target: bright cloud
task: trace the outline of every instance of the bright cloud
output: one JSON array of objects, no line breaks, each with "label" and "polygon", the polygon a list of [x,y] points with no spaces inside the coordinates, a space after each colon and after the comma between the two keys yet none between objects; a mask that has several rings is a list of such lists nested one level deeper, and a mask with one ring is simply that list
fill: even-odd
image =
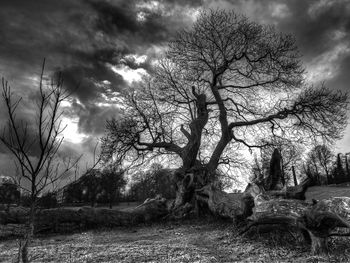
[{"label": "bright cloud", "polygon": [[123,77],[125,81],[129,84],[131,84],[134,82],[142,81],[141,80],[144,75],[147,75],[147,71],[146,70],[142,68],[134,69],[130,69],[128,66],[124,65],[120,65],[116,66],[110,65],[110,68],[116,73],[117,73]]},{"label": "bright cloud", "polygon": [[322,54],[318,56],[310,62],[307,68],[308,72],[307,74],[307,78],[310,82],[315,83],[329,79],[330,79],[336,75],[339,68],[340,60],[346,54],[350,54],[350,49],[349,44],[345,43],[340,43],[331,50]]},{"label": "bright cloud", "polygon": [[313,4],[312,4],[308,10],[308,15],[309,13],[310,17],[315,18],[323,12],[331,7],[336,4],[345,4],[345,8],[348,10],[350,10],[350,1],[346,0],[319,0],[321,1],[317,1]]},{"label": "bright cloud", "polygon": [[290,11],[287,5],[285,4],[280,3],[278,4],[274,3],[270,6],[271,8],[271,12],[272,10],[271,16],[277,18],[285,18],[290,15]]},{"label": "bright cloud", "polygon": [[65,128],[62,133],[62,135],[64,138],[64,140],[72,143],[77,144],[82,143],[84,139],[88,138],[88,136],[82,133],[79,133],[78,128],[78,126],[79,118],[73,118],[63,117],[62,120],[62,124],[61,122],[62,127],[66,127]]}]

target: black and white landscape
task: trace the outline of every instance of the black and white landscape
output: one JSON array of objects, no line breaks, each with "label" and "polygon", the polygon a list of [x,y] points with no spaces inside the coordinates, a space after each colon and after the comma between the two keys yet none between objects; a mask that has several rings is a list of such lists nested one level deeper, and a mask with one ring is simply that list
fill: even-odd
[{"label": "black and white landscape", "polygon": [[350,2],[345,0],[280,1],[205,0],[185,1],[157,0],[104,0],[52,1],[3,0],[0,4],[0,65],[1,83],[0,118],[0,262],[301,262],[350,262],[350,175],[349,161],[350,134],[349,121]]}]

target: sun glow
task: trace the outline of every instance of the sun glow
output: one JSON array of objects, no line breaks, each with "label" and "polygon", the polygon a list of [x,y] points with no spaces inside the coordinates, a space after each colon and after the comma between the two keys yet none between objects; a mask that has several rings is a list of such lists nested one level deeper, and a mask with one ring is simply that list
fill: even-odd
[{"label": "sun glow", "polygon": [[61,135],[64,137],[64,141],[69,142],[76,144],[78,144],[88,137],[88,136],[82,133],[79,133],[78,126],[78,118],[73,118],[63,117],[61,121],[62,128],[63,127],[65,127]]}]

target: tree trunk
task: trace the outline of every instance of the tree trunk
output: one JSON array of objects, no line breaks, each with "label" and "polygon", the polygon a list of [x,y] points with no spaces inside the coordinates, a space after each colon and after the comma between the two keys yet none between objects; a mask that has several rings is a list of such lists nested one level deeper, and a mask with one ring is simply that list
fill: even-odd
[{"label": "tree trunk", "polygon": [[280,153],[278,149],[275,149],[272,155],[270,163],[270,171],[269,176],[267,180],[267,185],[266,190],[281,190],[285,184],[285,181],[282,173],[281,164],[281,157]]},{"label": "tree trunk", "polygon": [[193,175],[186,175],[183,179],[178,181],[176,184],[176,196],[174,206],[177,208],[187,203],[191,203],[193,201],[193,197],[194,189],[192,185],[193,183]]},{"label": "tree trunk", "polygon": [[317,236],[310,231],[308,231],[309,234],[311,238],[311,253],[314,255],[327,254],[328,252],[328,237],[323,237]]},{"label": "tree trunk", "polygon": [[115,199],[115,193],[111,192],[108,196],[109,204],[109,208],[112,209],[113,208],[113,204]]},{"label": "tree trunk", "polygon": [[254,206],[254,201],[252,196],[247,194],[241,193],[227,193],[216,189],[212,185],[208,185],[196,191],[197,199],[201,202],[206,203],[210,211],[214,214],[224,218],[228,218],[233,219],[235,223],[240,223],[246,218],[251,215],[252,211],[252,207]]},{"label": "tree trunk", "polygon": [[36,217],[35,219],[36,209],[36,204],[35,202],[37,201],[32,201],[32,203],[30,207],[29,218],[29,228],[28,232],[29,238],[30,240],[31,238],[34,234],[34,229],[35,221]]},{"label": "tree trunk", "polygon": [[350,174],[348,160],[346,153],[345,155],[346,168],[346,172],[347,178],[349,181]]},{"label": "tree trunk", "polygon": [[292,170],[294,183],[294,186],[297,186],[298,185],[298,181],[297,180],[294,166],[292,166]]}]

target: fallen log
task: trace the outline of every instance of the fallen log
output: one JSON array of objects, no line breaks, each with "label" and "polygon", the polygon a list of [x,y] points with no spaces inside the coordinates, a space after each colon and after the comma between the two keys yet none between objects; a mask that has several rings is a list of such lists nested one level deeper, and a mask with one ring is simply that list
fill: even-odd
[{"label": "fallen log", "polygon": [[[221,217],[232,219],[237,225],[245,225],[242,234],[259,225],[283,225],[292,226],[305,232],[311,241],[311,251],[315,254],[328,252],[327,241],[330,236],[347,236],[349,233],[338,233],[337,228],[350,228],[350,198],[340,197],[318,202],[319,203],[287,198],[291,197],[303,199],[307,184],[281,190],[265,191],[252,183],[243,193],[230,194],[219,190],[212,185],[207,185],[195,191],[195,198],[197,202],[205,203],[208,209],[214,214]],[[189,203],[178,207],[174,206],[174,201],[164,199],[159,196],[153,199],[148,199],[140,206],[124,211],[120,211],[108,209],[84,207],[77,210],[66,208],[49,209],[37,211],[35,218],[35,232],[50,231],[59,232],[62,226],[66,225],[80,229],[93,228],[99,226],[130,226],[140,223],[149,222],[166,217],[170,214],[175,215],[186,215],[196,206]],[[18,209],[11,213],[0,212],[0,223],[4,224],[15,223],[21,224],[28,220],[28,211],[24,209]]]},{"label": "fallen log", "polygon": [[251,215],[254,204],[254,200],[251,194],[243,193],[228,193],[221,191],[217,189],[212,185],[208,185],[196,191],[196,197],[198,201],[206,203],[210,211],[214,214],[219,216],[223,218],[228,218],[233,219],[235,223],[239,223],[246,218]]},{"label": "fallen log", "polygon": [[288,187],[282,190],[276,190],[268,191],[265,193],[271,196],[278,197],[280,197],[286,199],[290,199],[305,200],[305,194],[307,190],[307,188],[311,185],[311,181],[310,179],[306,179],[300,184],[296,186]]},{"label": "fallen log", "polygon": [[338,228],[350,228],[349,220],[350,218],[350,198],[346,197],[336,197],[316,203],[312,203],[299,200],[277,199],[272,199],[268,196],[260,195],[255,198],[255,206],[253,209],[253,214],[248,218],[249,222],[246,228],[240,233],[243,234],[256,226],[270,224],[279,224],[291,226],[308,233],[311,241],[311,252],[314,254],[328,253],[328,237],[337,235],[336,233],[332,232]]},{"label": "fallen log", "polygon": [[[248,185],[243,193],[227,193],[218,189],[213,185],[207,185],[200,189],[196,190],[196,198],[201,202],[205,202],[211,212],[224,218],[231,218],[237,223],[243,221],[255,212],[256,214],[256,207],[253,212],[253,207],[256,206],[256,202],[268,200],[282,199],[289,200],[296,200],[294,199],[304,200],[306,190],[309,184],[309,180],[305,180],[303,183],[295,187],[289,187],[282,190],[265,191],[264,189],[253,183],[248,184]],[[293,203],[294,201],[289,202]]]},{"label": "fallen log", "polygon": [[340,228],[350,228],[350,198],[346,197],[336,197],[318,202],[312,201],[304,201],[306,190],[310,183],[309,179],[295,187],[291,187],[281,190],[265,191],[256,185],[251,183],[243,193],[233,194],[229,194],[219,190],[210,185],[204,187],[196,191],[196,196],[199,201],[207,203],[208,207],[214,214],[227,218],[231,218],[236,224],[247,223],[241,232],[243,234],[256,226],[263,225],[283,225],[290,226],[301,231],[311,243],[311,251],[314,255],[328,252],[328,238],[331,236],[348,236],[348,233],[338,233],[336,230]]},{"label": "fallen log", "polygon": [[[167,200],[158,196],[156,198],[146,200],[143,204],[131,209],[123,211],[101,208],[82,207],[77,210],[69,208],[61,208],[38,210],[35,215],[35,221],[34,225],[36,233],[47,231],[59,232],[63,225],[69,224],[73,228],[85,229],[104,226],[108,227],[117,226],[127,226],[150,222],[163,217],[168,214]],[[0,224],[22,224],[28,222],[28,210],[20,210],[23,212],[16,211],[8,213],[0,213]]]}]

